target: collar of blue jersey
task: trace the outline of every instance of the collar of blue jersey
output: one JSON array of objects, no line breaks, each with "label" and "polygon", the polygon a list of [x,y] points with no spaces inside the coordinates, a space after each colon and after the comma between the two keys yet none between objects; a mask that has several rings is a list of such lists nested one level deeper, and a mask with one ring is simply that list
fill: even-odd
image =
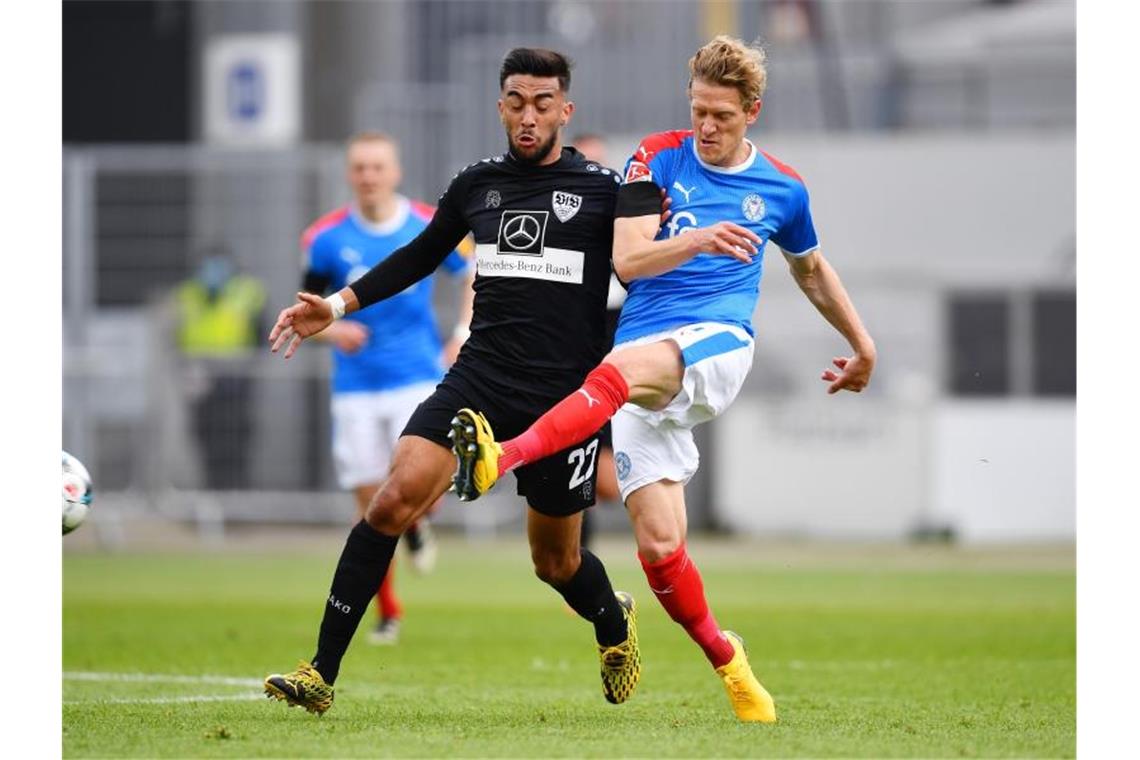
[{"label": "collar of blue jersey", "polygon": [[404,195],[396,194],[395,198],[396,202],[395,211],[389,218],[380,222],[373,222],[364,217],[356,203],[350,204],[350,213],[354,222],[364,231],[370,234],[378,236],[386,236],[394,233],[404,226],[410,212],[410,202]]},{"label": "collar of blue jersey", "polygon": [[713,172],[725,174],[737,174],[746,171],[754,164],[758,151],[752,142],[746,138],[744,141],[748,144],[751,150],[749,156],[742,162],[736,165],[728,167],[722,167],[706,163],[700,157],[696,145],[697,138],[694,133],[692,143],[692,151],[694,156],[701,166]]}]

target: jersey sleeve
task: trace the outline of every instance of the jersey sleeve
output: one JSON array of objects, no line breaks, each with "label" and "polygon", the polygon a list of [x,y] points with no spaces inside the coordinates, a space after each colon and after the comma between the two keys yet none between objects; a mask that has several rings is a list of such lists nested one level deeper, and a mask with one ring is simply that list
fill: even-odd
[{"label": "jersey sleeve", "polygon": [[455,248],[470,231],[470,227],[466,218],[465,209],[469,185],[469,178],[466,170],[455,175],[439,199],[436,209],[429,222],[429,227],[433,227],[436,233],[453,238],[450,248]]},{"label": "jersey sleeve", "polygon": [[795,210],[776,232],[769,237],[788,255],[795,257],[805,256],[819,247],[819,243],[812,219],[807,188],[802,184],[796,184]]},{"label": "jersey sleeve", "polygon": [[[459,243],[447,256],[440,265],[447,274],[456,275],[466,273],[474,253],[474,243],[468,234]],[[437,211],[436,207],[414,200],[411,203],[413,213],[425,222],[429,223]]]},{"label": "jersey sleeve", "polygon": [[302,240],[302,268],[305,273],[330,279],[333,277],[334,271],[333,262],[336,252],[330,235],[318,233],[310,238]]},{"label": "jersey sleeve", "polygon": [[632,217],[661,213],[661,201],[660,190],[669,187],[674,174],[678,150],[689,133],[684,131],[672,131],[652,134],[644,138],[624,165],[622,185],[619,190],[615,215],[619,217]]},{"label": "jersey sleeve", "polygon": [[350,285],[361,308],[399,293],[430,274],[453,252],[470,230],[463,211],[468,185],[466,172],[460,172],[452,181],[440,199],[437,209],[425,228],[411,241],[397,250]]},{"label": "jersey sleeve", "polygon": [[343,221],[349,214],[348,206],[343,206],[332,210],[319,217],[302,232],[300,240],[301,268],[303,272],[313,272],[318,275],[329,276],[333,274],[333,258],[336,254],[332,239],[325,233]]}]

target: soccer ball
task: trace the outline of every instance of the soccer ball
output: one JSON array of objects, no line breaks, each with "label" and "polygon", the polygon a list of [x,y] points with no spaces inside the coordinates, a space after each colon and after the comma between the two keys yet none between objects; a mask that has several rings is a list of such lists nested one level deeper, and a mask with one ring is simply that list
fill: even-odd
[{"label": "soccer ball", "polygon": [[63,494],[62,531],[64,535],[76,529],[85,521],[92,502],[93,491],[90,476],[84,465],[75,457],[64,451],[62,455],[62,480]]}]

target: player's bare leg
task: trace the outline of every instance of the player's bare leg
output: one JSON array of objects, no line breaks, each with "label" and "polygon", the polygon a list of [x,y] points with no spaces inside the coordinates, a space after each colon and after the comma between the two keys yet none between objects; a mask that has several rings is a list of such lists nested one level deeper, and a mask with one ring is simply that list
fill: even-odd
[{"label": "player's bare leg", "polygon": [[613,449],[608,446],[603,446],[598,454],[597,497],[599,501],[616,501],[621,497],[618,485]]},{"label": "player's bare leg", "polygon": [[741,638],[730,631],[721,631],[708,606],[699,571],[686,552],[687,517],[685,508],[683,483],[662,480],[637,489],[628,495],[626,504],[637,542],[639,555],[651,589],[673,620],[680,624],[704,652],[723,682],[735,713],[743,721],[774,722],[776,718],[774,701],[751,671]]},{"label": "player's bare leg", "polygon": [[375,593],[390,565],[399,537],[410,524],[427,511],[448,488],[453,468],[453,459],[449,449],[419,436],[403,436],[398,442],[388,476],[371,501],[363,519],[350,532],[334,574],[319,633],[317,651],[311,664],[304,662],[294,672],[270,675],[265,682],[266,694],[321,715],[333,702],[333,686],[343,657],[370,599]]},{"label": "player's bare leg", "polygon": [[599,656],[604,697],[611,703],[622,703],[631,696],[640,678],[640,654],[637,636],[635,603],[632,596],[625,592],[614,592],[601,562],[596,556],[580,547],[581,513],[560,517],[548,516],[528,506],[527,532],[536,575],[562,595],[568,605],[580,616],[594,625]]}]

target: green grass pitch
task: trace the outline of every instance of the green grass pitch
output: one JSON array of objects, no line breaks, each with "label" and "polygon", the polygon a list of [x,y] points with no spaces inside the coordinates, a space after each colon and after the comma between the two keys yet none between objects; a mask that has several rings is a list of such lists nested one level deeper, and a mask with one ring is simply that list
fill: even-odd
[{"label": "green grass pitch", "polygon": [[723,689],[699,651],[666,616],[648,590],[628,538],[614,537],[599,545],[616,587],[631,591],[638,600],[644,671],[637,693],[623,706],[608,705],[602,698],[590,628],[565,612],[560,599],[532,576],[525,544],[515,539],[473,545],[445,540],[435,574],[414,578],[401,560],[399,584],[407,614],[397,647],[372,647],[359,635],[342,668],[335,705],[322,719],[259,696],[259,679],[310,656],[340,539],[275,553],[265,550],[137,555],[66,552],[64,561],[63,752],[66,757],[445,756],[541,757],[600,756],[671,757],[1072,757],[1075,753],[1075,573],[1071,548],[1032,553],[916,548],[794,547],[694,539],[691,546],[719,622],[745,636],[756,672],[776,699],[780,720],[776,726],[740,725],[732,715]]}]

